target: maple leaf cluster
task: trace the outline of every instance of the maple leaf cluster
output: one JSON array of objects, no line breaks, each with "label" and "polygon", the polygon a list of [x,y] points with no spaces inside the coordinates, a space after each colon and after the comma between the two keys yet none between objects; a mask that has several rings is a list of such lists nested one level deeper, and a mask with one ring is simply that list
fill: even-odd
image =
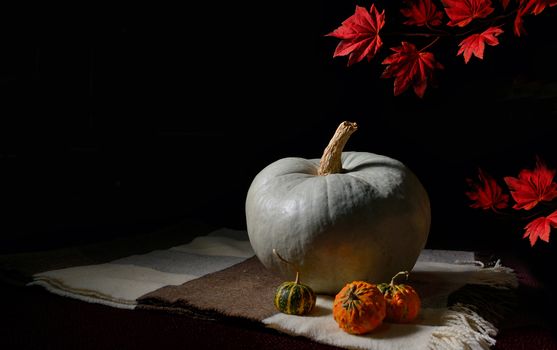
[{"label": "maple leaf cluster", "polygon": [[[538,239],[549,242],[551,228],[557,228],[557,210],[552,211],[552,207],[547,205],[557,197],[557,184],[554,179],[557,170],[549,169],[542,160],[538,158],[534,169],[524,169],[519,172],[518,177],[504,177],[504,181],[508,187],[511,196],[515,203],[511,208],[518,211],[523,210],[529,214],[523,218],[531,221],[524,227],[525,231],[523,238],[528,238],[532,247]],[[502,209],[509,208],[510,194],[505,194],[495,179],[480,168],[477,181],[466,179],[471,190],[465,194],[472,202],[471,207],[486,210],[490,210],[500,214]],[[534,209],[539,210],[531,214]]]},{"label": "maple leaf cluster", "polygon": [[[497,0],[497,6],[490,0],[406,0],[404,8],[400,9],[401,14],[407,19],[403,24],[407,26],[418,27],[419,32],[399,33],[409,38],[423,37],[432,39],[429,43],[418,49],[416,45],[406,40],[401,41],[400,46],[390,47],[393,53],[381,62],[386,66],[381,78],[394,78],[394,96],[399,95],[411,87],[419,97],[423,97],[428,84],[434,79],[434,73],[438,70],[443,69],[443,65],[437,61],[433,53],[429,51],[438,40],[444,38],[456,38],[460,40],[456,55],[462,55],[466,65],[473,56],[483,60],[486,45],[495,46],[499,44],[498,36],[504,33],[503,26],[512,19],[512,30],[517,37],[526,34],[522,18],[527,15],[539,15],[545,8],[557,5],[557,0],[513,0],[512,6],[509,0]],[[348,66],[366,59],[370,62],[383,47],[382,37],[394,33],[381,33],[387,21],[385,10],[380,12],[373,3],[369,10],[357,5],[354,14],[342,22],[341,26],[326,35],[341,39],[332,57],[348,56]],[[440,1],[436,6],[435,1]]]}]

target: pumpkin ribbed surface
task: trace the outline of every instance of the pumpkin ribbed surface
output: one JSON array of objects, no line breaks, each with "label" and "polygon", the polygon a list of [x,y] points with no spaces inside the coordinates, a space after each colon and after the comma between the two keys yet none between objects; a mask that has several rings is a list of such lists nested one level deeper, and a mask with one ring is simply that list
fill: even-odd
[{"label": "pumpkin ribbed surface", "polygon": [[355,281],[344,286],[342,290],[336,295],[333,305],[333,315],[335,320],[342,329],[347,332],[353,334],[362,334],[367,333],[378,327],[382,322],[386,314],[386,303],[382,293],[375,285],[362,281]]},{"label": "pumpkin ribbed surface", "polygon": [[396,284],[392,285],[387,283],[379,284],[378,287],[384,295],[387,305],[387,312],[386,319],[391,322],[398,323],[405,323],[413,321],[418,316],[421,305],[421,301],[419,296],[412,286],[401,284]]},{"label": "pumpkin ribbed surface", "polygon": [[252,181],[246,197],[246,222],[250,243],[257,257],[267,269],[288,279],[293,268],[287,269],[279,263],[273,253],[274,248],[290,260],[294,269],[302,275],[305,282],[317,293],[334,295],[348,282],[360,280],[383,282],[398,271],[412,269],[427,240],[431,220],[429,199],[425,189],[414,174],[402,163],[392,158],[365,152],[341,152],[348,138],[355,128],[355,123],[342,122],[320,160],[291,157],[280,159],[262,169]]},{"label": "pumpkin ribbed surface", "polygon": [[312,289],[307,286],[300,283],[292,282],[283,282],[277,289],[274,300],[275,307],[280,311],[287,314],[298,315],[304,315],[310,312],[316,304],[316,296]]}]

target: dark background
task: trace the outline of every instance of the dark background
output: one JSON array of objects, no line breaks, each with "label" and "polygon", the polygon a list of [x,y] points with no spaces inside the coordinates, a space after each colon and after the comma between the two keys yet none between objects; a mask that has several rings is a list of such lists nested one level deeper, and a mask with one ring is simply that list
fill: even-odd
[{"label": "dark background", "polygon": [[[469,207],[465,178],[474,176],[479,166],[499,179],[534,165],[535,155],[541,155],[553,169],[557,167],[555,140],[557,109],[557,33],[556,8],[526,18],[527,37],[515,38],[508,24],[498,46],[486,48],[484,62],[474,58],[466,66],[461,56],[456,57],[458,41],[443,40],[431,49],[446,68],[438,74],[438,88],[429,87],[421,100],[410,91],[394,98],[392,79],[380,79],[382,59],[401,38],[384,36],[385,46],[376,60],[346,68],[346,58],[331,58],[338,40],[324,36],[354,12],[355,3],[368,7],[372,2],[335,1],[251,4],[230,3],[167,7],[160,5],[80,9],[31,9],[23,16],[2,15],[0,67],[0,193],[2,208],[0,246],[2,253],[51,248],[146,232],[192,218],[223,226],[245,228],[243,201],[252,178],[266,165],[285,156],[319,158],[340,120],[356,121],[361,126],[346,148],[388,155],[404,162],[417,174],[430,194],[433,220],[428,246],[434,248],[463,249],[510,249],[528,258],[536,266],[554,262],[555,242],[540,242],[533,248],[522,238],[524,222],[517,223]],[[377,1],[376,5],[394,15],[388,30],[397,30],[399,2]],[[428,41],[414,40],[419,48]]]}]

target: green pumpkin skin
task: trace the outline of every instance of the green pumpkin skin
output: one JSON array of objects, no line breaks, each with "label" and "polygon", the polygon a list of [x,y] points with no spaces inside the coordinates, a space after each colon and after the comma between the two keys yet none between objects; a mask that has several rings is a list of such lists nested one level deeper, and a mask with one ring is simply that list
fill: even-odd
[{"label": "green pumpkin skin", "polygon": [[277,289],[274,300],[275,307],[281,312],[292,315],[306,315],[312,310],[316,302],[316,297],[314,292],[310,287],[300,283],[292,282],[283,282]]}]

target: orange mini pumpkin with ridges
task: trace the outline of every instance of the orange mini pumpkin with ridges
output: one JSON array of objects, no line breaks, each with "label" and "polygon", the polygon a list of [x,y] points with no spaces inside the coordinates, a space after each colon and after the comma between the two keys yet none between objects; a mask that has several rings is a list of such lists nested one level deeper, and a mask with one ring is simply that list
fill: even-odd
[{"label": "orange mini pumpkin with ridges", "polygon": [[421,305],[421,300],[418,294],[412,286],[404,284],[395,284],[394,281],[397,277],[404,274],[408,277],[408,271],[404,271],[396,274],[392,279],[390,283],[382,283],[377,286],[379,290],[383,293],[387,306],[387,311],[386,320],[395,323],[407,323],[413,321],[418,316]]},{"label": "orange mini pumpkin with ridges", "polygon": [[340,292],[336,295],[333,305],[333,315],[340,328],[349,333],[354,334],[364,334],[369,332],[381,325],[386,315],[386,303],[382,293],[376,286],[364,281],[355,281],[344,286]]}]

